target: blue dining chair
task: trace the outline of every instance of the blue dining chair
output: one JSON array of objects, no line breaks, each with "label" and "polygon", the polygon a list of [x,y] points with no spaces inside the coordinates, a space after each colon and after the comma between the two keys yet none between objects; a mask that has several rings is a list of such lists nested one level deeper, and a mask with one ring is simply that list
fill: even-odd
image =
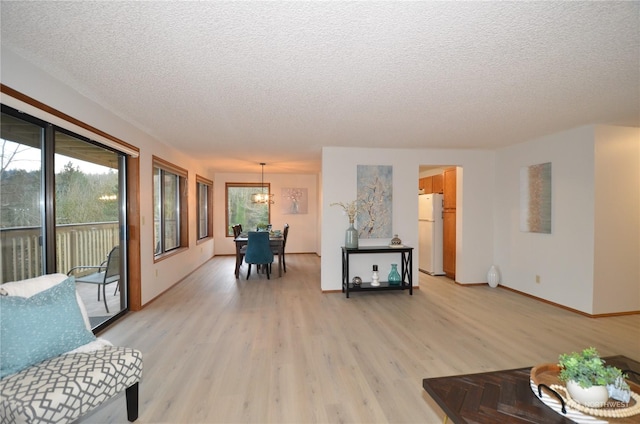
[{"label": "blue dining chair", "polygon": [[[282,263],[285,274],[286,272],[286,265],[285,254],[286,244],[290,225],[286,222],[282,233],[283,238],[282,251]],[[272,250],[274,254],[275,255],[279,253],[279,248],[272,248]]]},{"label": "blue dining chair", "polygon": [[273,262],[274,256],[269,243],[269,232],[263,231],[250,231],[248,234],[248,239],[244,259],[248,266],[247,279],[249,278],[251,271],[252,264],[260,265],[264,265],[266,270],[267,279],[270,279],[270,266]]}]

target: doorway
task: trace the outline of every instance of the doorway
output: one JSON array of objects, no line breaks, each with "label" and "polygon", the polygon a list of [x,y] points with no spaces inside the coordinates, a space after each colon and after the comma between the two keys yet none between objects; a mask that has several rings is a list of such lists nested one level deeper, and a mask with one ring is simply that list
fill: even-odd
[{"label": "doorway", "polygon": [[[419,269],[432,275],[443,275],[455,281],[456,271],[457,205],[458,183],[458,174],[461,173],[461,168],[454,165],[421,165],[419,169],[419,196],[426,197],[420,199],[421,209],[430,204],[429,213],[419,212],[423,222],[419,222],[420,237],[419,244]],[[435,217],[431,211],[437,211]],[[437,201],[437,205],[432,204]]]}]

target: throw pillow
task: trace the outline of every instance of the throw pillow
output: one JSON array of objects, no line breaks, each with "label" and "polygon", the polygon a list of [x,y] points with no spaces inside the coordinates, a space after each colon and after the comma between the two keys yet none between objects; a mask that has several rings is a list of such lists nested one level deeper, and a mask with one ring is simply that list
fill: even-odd
[{"label": "throw pillow", "polygon": [[16,296],[0,296],[0,379],[42,361],[59,355],[95,340],[95,336],[86,327],[76,299],[75,279],[70,277],[59,284],[28,298]]},{"label": "throw pillow", "polygon": [[[19,296],[28,298],[40,292],[50,288],[60,283],[69,277],[66,274],[58,273],[46,274],[38,277],[5,283],[0,285],[0,295],[7,294],[10,296]],[[92,330],[92,329],[85,306],[78,292],[76,290],[76,298],[88,330]]]}]

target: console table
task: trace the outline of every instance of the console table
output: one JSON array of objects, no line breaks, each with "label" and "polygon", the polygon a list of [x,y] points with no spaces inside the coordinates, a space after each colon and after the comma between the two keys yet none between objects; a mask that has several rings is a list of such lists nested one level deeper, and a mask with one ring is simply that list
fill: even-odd
[{"label": "console table", "polygon": [[[347,248],[342,246],[342,291],[349,299],[349,293],[357,291],[403,290],[408,288],[411,296],[412,294],[412,273],[413,269],[412,262],[412,254],[413,248],[405,246],[401,247],[375,246],[363,246],[356,248]],[[379,286],[372,286],[370,282],[363,281],[361,285],[357,286],[349,281],[349,256],[357,254],[379,254],[381,253],[393,253],[400,254],[401,258],[400,264],[401,266],[400,270],[401,280],[399,284],[389,284],[389,282],[381,280]]]}]

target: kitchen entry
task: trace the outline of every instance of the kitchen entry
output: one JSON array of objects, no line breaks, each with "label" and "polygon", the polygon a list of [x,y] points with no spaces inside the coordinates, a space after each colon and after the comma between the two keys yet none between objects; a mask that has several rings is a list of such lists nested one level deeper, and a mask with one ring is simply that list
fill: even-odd
[{"label": "kitchen entry", "polygon": [[445,275],[455,281],[456,253],[456,218],[457,166],[420,166],[419,175],[419,245],[418,254],[420,271],[433,275]]}]

